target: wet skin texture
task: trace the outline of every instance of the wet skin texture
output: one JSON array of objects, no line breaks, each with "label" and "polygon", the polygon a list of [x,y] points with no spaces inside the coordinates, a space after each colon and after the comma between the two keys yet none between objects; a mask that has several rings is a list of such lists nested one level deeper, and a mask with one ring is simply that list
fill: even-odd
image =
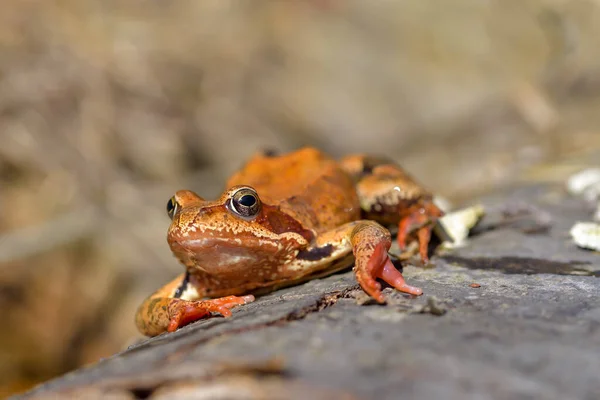
[{"label": "wet skin texture", "polygon": [[432,195],[416,183],[396,165],[384,159],[354,154],[338,161],[310,147],[279,156],[264,153],[256,155],[226,183],[226,190],[217,201],[207,201],[191,191],[179,190],[168,203],[167,210],[172,219],[167,238],[173,254],[186,267],[186,272],[154,293],[143,302],[136,315],[136,323],[141,333],[150,336],[172,331],[193,321],[218,313],[226,317],[231,315],[231,308],[254,300],[252,293],[268,291],[332,273],[350,266],[353,258],[356,279],[367,293],[379,302],[385,301],[378,278],[400,291],[420,296],[421,289],[407,285],[401,274],[393,265],[388,254],[391,243],[391,234],[383,225],[399,224],[398,242],[402,250],[410,240],[418,240],[420,256],[426,263],[428,259],[427,248],[433,224],[443,214],[431,201]]}]

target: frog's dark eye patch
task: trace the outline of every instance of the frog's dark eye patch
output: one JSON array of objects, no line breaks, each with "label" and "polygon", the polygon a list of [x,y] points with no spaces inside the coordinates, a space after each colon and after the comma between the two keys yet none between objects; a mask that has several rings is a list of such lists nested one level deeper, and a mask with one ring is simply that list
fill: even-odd
[{"label": "frog's dark eye patch", "polygon": [[256,216],[260,211],[261,206],[259,197],[256,191],[249,187],[242,187],[233,194],[229,203],[229,209],[234,213],[242,217],[248,218]]},{"label": "frog's dark eye patch", "polygon": [[175,196],[174,196],[172,197],[171,197],[167,204],[166,208],[168,216],[172,220],[177,212],[179,210],[180,206],[175,198]]}]

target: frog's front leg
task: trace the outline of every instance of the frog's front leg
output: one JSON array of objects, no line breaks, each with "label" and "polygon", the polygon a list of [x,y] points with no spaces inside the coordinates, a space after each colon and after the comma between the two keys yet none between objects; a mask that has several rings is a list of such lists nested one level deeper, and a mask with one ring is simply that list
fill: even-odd
[{"label": "frog's front leg", "polygon": [[402,275],[393,264],[389,256],[388,251],[391,245],[391,235],[387,229],[375,222],[371,221],[359,221],[351,234],[352,249],[355,259],[355,265],[354,270],[357,280],[361,286],[368,294],[381,303],[386,301],[381,291],[381,286],[376,280],[378,277],[399,291],[415,295],[422,295],[422,289],[407,284]]},{"label": "frog's front leg", "polygon": [[357,280],[365,292],[380,302],[384,303],[385,299],[381,291],[381,286],[376,279],[381,279],[400,291],[415,295],[422,295],[422,289],[407,285],[402,275],[391,262],[388,252],[391,245],[391,236],[389,231],[378,223],[370,220],[360,220],[346,224],[334,229],[320,234],[316,239],[313,248],[309,249],[291,265],[293,271],[296,271],[304,265],[307,265],[307,253],[315,256],[326,255],[314,261],[316,269],[321,265],[333,265],[336,260],[341,258],[352,251],[355,259],[354,272]]},{"label": "frog's front leg", "polygon": [[231,308],[254,301],[254,296],[229,296],[215,299],[199,300],[203,295],[189,282],[188,274],[182,274],[147,298],[139,308],[136,314],[136,324],[140,332],[147,336],[155,336],[166,331],[171,332],[196,320],[209,316],[212,312],[221,314],[225,317],[231,316]]},{"label": "frog's front leg", "polygon": [[432,202],[432,194],[417,183],[396,164],[384,158],[361,155],[351,155],[341,160],[340,164],[345,171],[354,179],[362,210],[367,218],[377,221],[385,225],[398,224],[398,244],[403,251],[407,242],[415,231],[419,245],[419,253],[424,263],[428,262],[428,246],[433,226],[444,213]]}]

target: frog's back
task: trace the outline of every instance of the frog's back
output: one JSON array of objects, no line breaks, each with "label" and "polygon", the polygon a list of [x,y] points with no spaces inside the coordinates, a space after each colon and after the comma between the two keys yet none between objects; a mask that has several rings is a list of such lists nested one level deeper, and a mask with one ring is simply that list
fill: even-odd
[{"label": "frog's back", "polygon": [[350,177],[338,166],[337,162],[321,152],[312,148],[304,148],[297,151],[279,156],[271,156],[260,154],[255,156],[238,172],[228,180],[227,187],[238,185],[248,185],[254,187],[263,201],[268,204],[279,205],[283,211],[287,212],[302,223],[304,227],[319,230],[329,229],[360,218],[360,208],[354,185]]}]

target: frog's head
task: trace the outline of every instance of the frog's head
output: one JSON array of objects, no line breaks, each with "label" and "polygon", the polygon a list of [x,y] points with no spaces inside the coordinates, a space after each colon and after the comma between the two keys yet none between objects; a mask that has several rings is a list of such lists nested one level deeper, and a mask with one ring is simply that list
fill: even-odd
[{"label": "frog's head", "polygon": [[[299,250],[306,247],[314,235],[292,217],[275,207],[262,202],[256,190],[248,186],[235,186],[227,190],[217,201],[207,201],[191,191],[183,190],[176,193],[167,204],[167,211],[172,221],[168,233],[168,242],[174,255],[189,268],[196,268],[211,274],[225,276],[232,274],[241,278],[247,274],[261,275],[272,274],[275,268],[293,260]],[[256,278],[268,280],[268,276],[257,276]]]}]

